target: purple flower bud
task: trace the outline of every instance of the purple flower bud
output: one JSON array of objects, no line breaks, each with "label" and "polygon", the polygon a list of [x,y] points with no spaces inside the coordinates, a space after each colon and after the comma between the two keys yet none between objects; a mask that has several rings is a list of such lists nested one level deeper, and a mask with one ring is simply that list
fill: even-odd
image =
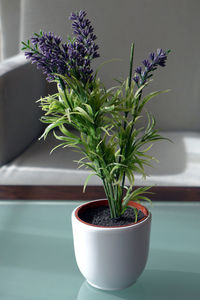
[{"label": "purple flower bud", "polygon": [[79,13],[79,19],[82,20],[83,20],[86,15],[86,12],[81,10]]},{"label": "purple flower bud", "polygon": [[149,56],[152,61],[154,61],[155,53],[150,53]]},{"label": "purple flower bud", "polygon": [[29,59],[33,56],[33,53],[31,52],[25,52],[25,56],[28,60]]},{"label": "purple flower bud", "polygon": [[72,12],[69,18],[71,20],[76,20],[77,16],[74,12]]},{"label": "purple flower bud", "polygon": [[92,26],[91,25],[87,28],[89,29],[89,33],[93,33],[94,30]]},{"label": "purple flower bud", "polygon": [[157,50],[157,54],[158,56],[162,55],[163,51],[162,49],[158,48]]},{"label": "purple flower bud", "polygon": [[139,76],[137,75],[136,74],[133,78],[133,80],[134,80],[137,85],[139,81]]},{"label": "purple flower bud", "polygon": [[96,35],[92,34],[91,33],[90,37],[93,41],[97,39]]},{"label": "purple flower bud", "polygon": [[93,60],[94,58],[98,58],[100,55],[96,52],[95,51],[92,55]]},{"label": "purple flower bud", "polygon": [[76,35],[82,34],[81,33],[80,29],[76,28],[78,29],[76,29],[72,32]]},{"label": "purple flower bud", "polygon": [[82,31],[83,36],[87,37],[89,34],[89,28],[87,28]]},{"label": "purple flower bud", "polygon": [[96,51],[100,48],[99,47],[98,45],[93,45],[93,50]]},{"label": "purple flower bud", "polygon": [[35,45],[39,42],[39,38],[37,37],[32,37],[31,40],[32,44]]},{"label": "purple flower bud", "polygon": [[141,74],[142,70],[142,68],[140,66],[136,68],[135,72],[139,74]]},{"label": "purple flower bud", "polygon": [[65,52],[69,51],[68,50],[68,48],[66,44],[62,44],[62,47]]},{"label": "purple flower bud", "polygon": [[146,59],[144,60],[143,61],[143,65],[148,69],[150,66],[150,62]]},{"label": "purple flower bud", "polygon": [[86,18],[86,26],[89,26],[91,23],[88,18],[87,20]]}]

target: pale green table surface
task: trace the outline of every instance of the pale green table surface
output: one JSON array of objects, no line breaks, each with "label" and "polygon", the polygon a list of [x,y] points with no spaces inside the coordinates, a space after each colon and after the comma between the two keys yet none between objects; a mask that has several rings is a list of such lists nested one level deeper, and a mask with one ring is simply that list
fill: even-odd
[{"label": "pale green table surface", "polygon": [[0,202],[0,300],[7,300],[69,300],[77,299],[82,300],[97,300],[101,299],[108,300],[130,299],[137,300],[154,300],[158,299],[163,300],[178,299],[200,300],[200,203],[155,203],[151,209],[153,215],[150,252],[148,261],[145,271],[134,285],[128,289],[116,292],[104,292],[91,287],[86,282],[77,268],[74,256],[71,226],[71,211],[81,202],[40,202]]}]

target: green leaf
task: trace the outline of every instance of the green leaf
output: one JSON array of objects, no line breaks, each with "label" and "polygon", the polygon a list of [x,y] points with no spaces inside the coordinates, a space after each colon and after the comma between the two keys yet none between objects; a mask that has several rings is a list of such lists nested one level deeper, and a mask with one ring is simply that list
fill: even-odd
[{"label": "green leaf", "polygon": [[142,110],[145,104],[154,97],[163,93],[166,93],[170,91],[171,90],[166,90],[162,91],[159,91],[153,92],[149,94],[145,97],[143,99],[141,102],[141,106],[140,104],[138,111],[139,114]]},{"label": "green leaf", "polygon": [[78,138],[73,138],[66,136],[59,136],[54,132],[56,131],[53,131],[54,137],[58,140],[65,141],[65,142],[70,144],[73,143],[75,145],[80,143],[80,139]]},{"label": "green leaf", "polygon": [[61,117],[60,119],[58,119],[55,123],[49,124],[51,125],[47,126],[44,132],[40,138],[39,139],[39,140],[43,138],[45,139],[50,131],[55,128],[61,125],[65,122]]},{"label": "green leaf", "polygon": [[63,123],[61,126],[59,126],[60,131],[67,136],[68,136],[74,139],[79,139],[81,141],[79,137],[80,136],[78,136],[75,134],[69,131],[64,125]]},{"label": "green leaf", "polygon": [[135,217],[135,223],[137,223],[138,217],[138,212],[137,208],[131,206],[131,207],[134,211]]},{"label": "green leaf", "polygon": [[137,99],[140,95],[142,91],[145,87],[149,85],[150,82],[152,82],[152,80],[147,81],[145,84],[144,84],[138,89],[137,90],[134,96],[135,99]]},{"label": "green leaf", "polygon": [[142,197],[141,194],[147,194],[145,193],[152,194],[152,192],[147,191],[153,186],[145,186],[147,187],[142,187],[138,188],[131,193],[129,194],[128,192],[127,194],[124,198],[122,205],[122,207],[126,207],[128,205],[129,201],[134,200],[132,201],[137,200],[138,200],[138,196]]},{"label": "green leaf", "polygon": [[93,116],[93,112],[92,108],[89,104],[83,103],[84,107],[85,106],[87,110],[89,115],[92,116]]},{"label": "green leaf", "polygon": [[66,143],[62,143],[58,145],[53,148],[50,152],[51,155],[56,149],[57,149],[64,146],[65,144],[66,146]]},{"label": "green leaf", "polygon": [[21,43],[25,46],[27,46],[27,44],[26,43],[22,41]]},{"label": "green leaf", "polygon": [[80,107],[77,107],[73,110],[75,111],[70,114],[78,114],[89,121],[90,123],[94,124],[94,121],[93,120],[84,109]]},{"label": "green leaf", "polygon": [[90,174],[89,174],[85,181],[83,189],[83,193],[84,193],[87,186],[88,182],[92,176],[96,175],[96,173],[92,173]]},{"label": "green leaf", "polygon": [[136,197],[139,199],[137,200],[144,200],[152,204],[152,203],[151,199],[147,198],[149,197],[141,196]]}]

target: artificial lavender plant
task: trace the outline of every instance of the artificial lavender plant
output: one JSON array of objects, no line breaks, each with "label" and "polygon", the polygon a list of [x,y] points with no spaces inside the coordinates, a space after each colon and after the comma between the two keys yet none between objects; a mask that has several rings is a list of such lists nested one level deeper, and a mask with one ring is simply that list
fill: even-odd
[{"label": "artificial lavender plant", "polygon": [[[130,201],[150,200],[146,195],[150,187],[143,187],[134,189],[134,174],[138,173],[145,177],[145,165],[150,165],[153,158],[147,154],[153,142],[162,139],[155,127],[155,119],[148,113],[148,121],[146,126],[143,130],[136,125],[141,115],[144,105],[152,98],[162,92],[154,92],[143,97],[142,93],[146,86],[150,84],[154,72],[159,66],[164,67],[166,63],[168,52],[158,48],[157,53],[151,53],[148,59],[143,61],[143,67],[138,67],[133,74],[134,43],[131,47],[129,74],[127,79],[114,88],[106,89],[98,76],[98,72],[92,70],[91,64],[94,59],[99,57],[98,46],[95,42],[97,38],[92,27],[90,20],[86,18],[86,11],[81,11],[77,13],[72,13],[70,17],[72,24],[74,38],[68,38],[67,42],[63,43],[61,38],[51,33],[40,32],[34,34],[30,41],[26,43],[22,42],[26,58],[31,60],[45,74],[48,81],[57,83],[58,93],[39,99],[42,109],[45,113],[41,121],[48,124],[42,137],[46,138],[49,132],[53,131],[55,138],[61,141],[59,147],[71,147],[81,152],[82,156],[79,162],[80,167],[84,166],[92,171],[85,182],[84,191],[90,177],[96,175],[101,178],[110,209],[111,218],[120,217],[126,210]],[[67,125],[71,125],[77,131],[71,131]],[[59,129],[59,135],[55,129]]]}]

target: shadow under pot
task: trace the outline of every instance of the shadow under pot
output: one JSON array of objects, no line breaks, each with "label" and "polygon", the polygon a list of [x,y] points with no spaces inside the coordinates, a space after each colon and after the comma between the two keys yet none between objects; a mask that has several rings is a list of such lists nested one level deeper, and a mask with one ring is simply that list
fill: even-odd
[{"label": "shadow under pot", "polygon": [[151,220],[151,214],[146,207],[140,204],[130,201],[129,206],[137,209],[138,213],[142,212],[142,218],[135,223],[131,223],[127,225],[113,226],[103,226],[91,224],[83,220],[83,217],[88,210],[104,206],[108,207],[108,200],[95,200],[79,206],[72,213],[72,225],[75,255],[77,264],[81,273],[91,286],[104,290],[118,290],[126,288],[136,282],[136,281],[143,271],[145,267],[148,258]]}]

